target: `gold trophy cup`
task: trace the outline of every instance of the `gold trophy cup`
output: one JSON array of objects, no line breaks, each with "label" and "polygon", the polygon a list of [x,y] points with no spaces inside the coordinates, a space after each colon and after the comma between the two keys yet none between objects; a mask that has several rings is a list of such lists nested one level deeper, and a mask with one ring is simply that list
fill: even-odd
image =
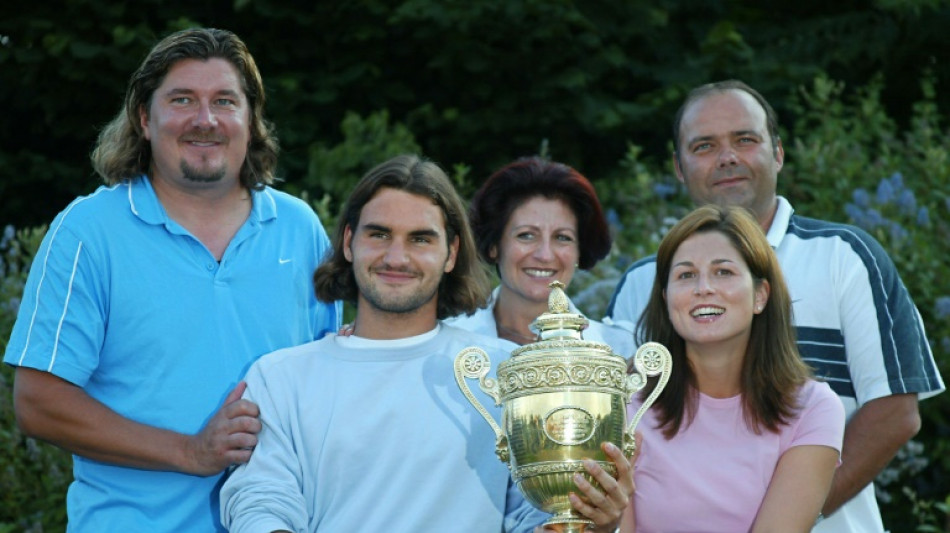
[{"label": "gold trophy cup", "polygon": [[[509,359],[498,364],[497,379],[487,377],[491,364],[487,353],[479,347],[467,347],[457,354],[454,366],[457,383],[463,393],[496,432],[496,454],[509,466],[513,479],[526,499],[534,506],[553,515],[544,525],[559,524],[565,533],[583,533],[594,523],[573,509],[567,494],[578,491],[572,476],[579,472],[595,486],[600,486],[585,470],[582,460],[588,457],[616,477],[618,471],[600,447],[602,442],[613,442],[629,457],[636,449],[634,434],[637,423],[665,386],[671,371],[672,359],[668,350],[658,342],[641,345],[633,357],[634,373],[627,374],[627,361],[604,343],[584,340],[580,332],[590,323],[583,315],[570,312],[569,301],[560,282],[552,282],[548,311],[537,318],[533,325],[539,332],[537,342],[516,348]],[[502,418],[500,426],[473,395],[465,379],[478,379],[480,388],[502,406]],[[625,405],[653,376],[659,376],[657,385],[627,426]]]}]

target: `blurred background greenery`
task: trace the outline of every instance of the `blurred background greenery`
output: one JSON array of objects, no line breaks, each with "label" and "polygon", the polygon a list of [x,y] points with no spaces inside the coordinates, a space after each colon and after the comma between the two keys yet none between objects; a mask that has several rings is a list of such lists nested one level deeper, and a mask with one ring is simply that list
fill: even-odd
[{"label": "blurred background greenery", "polygon": [[[173,30],[200,25],[232,29],[246,41],[260,66],[268,92],[268,116],[276,123],[282,149],[279,187],[309,200],[331,230],[342,198],[366,170],[394,153],[420,152],[445,167],[467,197],[493,169],[519,156],[540,153],[576,167],[594,181],[612,223],[616,240],[612,255],[573,282],[570,293],[583,310],[599,318],[619,277],[633,260],[653,252],[666,229],[690,204],[669,166],[671,116],[688,89],[704,82],[738,77],[760,90],[779,112],[787,157],[778,188],[803,215],[862,225],[889,249],[919,308],[944,377],[950,377],[950,140],[947,123],[949,106],[950,2],[943,0],[814,1],[570,0],[346,0],[303,3],[286,0],[140,0],[132,4],[99,0],[58,0],[0,5],[0,297],[0,349],[5,347],[32,255],[49,221],[77,195],[91,193],[99,182],[87,160],[99,129],[119,110],[127,79],[156,40]],[[58,450],[19,435],[12,417],[10,368],[0,369],[0,532],[64,530],[64,494],[70,478],[69,457]],[[950,489],[950,394],[922,402],[923,430],[877,482],[887,525],[893,532],[946,531]]]}]

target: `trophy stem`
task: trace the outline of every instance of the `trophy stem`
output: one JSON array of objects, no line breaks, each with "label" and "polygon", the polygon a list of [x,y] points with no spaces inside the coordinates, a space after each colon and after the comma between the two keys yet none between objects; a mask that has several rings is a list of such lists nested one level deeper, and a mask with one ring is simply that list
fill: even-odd
[{"label": "trophy stem", "polygon": [[545,522],[544,526],[551,526],[559,533],[585,533],[591,529],[594,525],[593,521],[584,518],[573,510],[563,510],[555,513],[550,519]]},{"label": "trophy stem", "polygon": [[563,528],[561,529],[561,533],[584,533],[588,531],[588,526],[585,524],[563,524]]}]

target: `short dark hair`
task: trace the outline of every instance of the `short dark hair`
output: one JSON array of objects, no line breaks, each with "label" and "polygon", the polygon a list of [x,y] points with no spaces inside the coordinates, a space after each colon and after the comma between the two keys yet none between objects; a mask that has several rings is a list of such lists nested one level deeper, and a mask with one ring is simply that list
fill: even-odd
[{"label": "short dark hair", "polygon": [[674,116],[673,125],[673,133],[674,153],[678,162],[680,157],[680,130],[683,117],[687,108],[694,102],[712,94],[724,93],[730,91],[738,91],[748,93],[762,107],[766,115],[766,123],[769,136],[772,144],[773,154],[777,154],[778,146],[780,139],[777,116],[773,108],[761,94],[750,86],[739,80],[727,80],[705,84],[692,89],[688,94]]},{"label": "short dark hair", "polygon": [[155,45],[130,79],[122,109],[102,131],[91,157],[94,168],[108,185],[148,172],[152,157],[150,142],[145,137],[141,127],[139,111],[143,107],[147,112],[155,90],[160,86],[170,69],[180,61],[188,59],[207,60],[217,58],[227,60],[237,71],[249,105],[249,142],[246,157],[240,171],[240,182],[245,188],[258,190],[273,182],[277,163],[279,148],[273,125],[264,118],[265,93],[261,75],[251,54],[243,41],[230,31],[210,28],[193,28],[172,33]]},{"label": "short dark hair", "polygon": [[441,209],[444,219],[447,239],[450,244],[458,236],[459,245],[454,268],[443,276],[439,287],[437,309],[437,318],[442,319],[465,313],[470,314],[486,304],[490,289],[489,277],[484,265],[479,259],[463,202],[449,179],[438,165],[414,155],[400,155],[378,165],[361,178],[342,208],[334,235],[332,255],[317,268],[314,277],[316,296],[322,301],[345,300],[355,304],[359,293],[352,265],[345,257],[343,249],[345,227],[355,230],[359,224],[361,210],[382,188],[389,188],[428,198]]},{"label": "short dark hair", "polygon": [[514,211],[525,202],[535,197],[560,200],[570,207],[577,220],[579,243],[579,269],[589,269],[609,253],[612,241],[608,225],[594,188],[587,178],[570,166],[536,156],[519,159],[504,166],[492,174],[474,194],[469,211],[472,225],[480,255],[486,262],[493,263],[490,253],[491,249],[499,244],[505,227]]}]

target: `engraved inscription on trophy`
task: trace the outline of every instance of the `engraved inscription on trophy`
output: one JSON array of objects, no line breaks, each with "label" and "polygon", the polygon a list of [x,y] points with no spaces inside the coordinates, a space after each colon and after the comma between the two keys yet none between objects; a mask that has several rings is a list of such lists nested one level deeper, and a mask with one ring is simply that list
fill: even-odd
[{"label": "engraved inscription on trophy", "polygon": [[585,409],[575,406],[563,406],[550,411],[544,418],[544,433],[551,440],[562,445],[576,445],[584,443],[593,436],[596,426],[592,415]]}]

